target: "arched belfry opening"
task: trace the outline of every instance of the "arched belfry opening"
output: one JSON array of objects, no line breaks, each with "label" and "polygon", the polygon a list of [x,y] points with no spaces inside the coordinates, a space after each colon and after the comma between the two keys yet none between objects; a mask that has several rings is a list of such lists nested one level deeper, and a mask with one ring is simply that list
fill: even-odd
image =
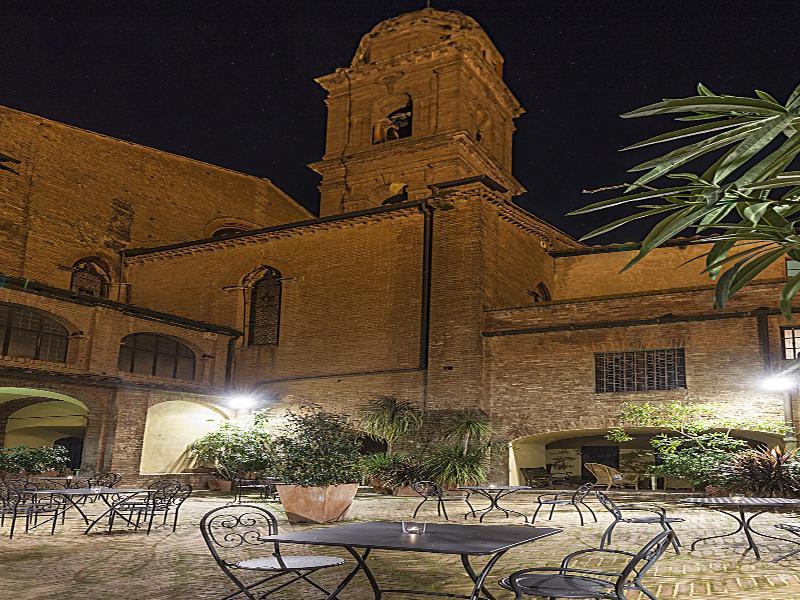
[{"label": "arched belfry opening", "polygon": [[405,105],[378,119],[373,128],[373,135],[372,144],[378,144],[404,138],[411,137],[413,128],[413,103],[410,97]]}]

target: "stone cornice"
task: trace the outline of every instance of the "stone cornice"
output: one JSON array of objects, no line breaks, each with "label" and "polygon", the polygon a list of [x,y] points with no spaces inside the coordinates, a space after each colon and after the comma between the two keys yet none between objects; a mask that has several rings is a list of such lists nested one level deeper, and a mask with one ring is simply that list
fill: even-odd
[{"label": "stone cornice", "polygon": [[412,201],[342,214],[239,233],[223,237],[197,240],[153,248],[145,248],[129,250],[125,252],[127,262],[166,259],[177,256],[184,256],[221,248],[255,244],[266,240],[296,236],[321,230],[328,230],[393,219],[402,216],[417,214],[420,202]]}]

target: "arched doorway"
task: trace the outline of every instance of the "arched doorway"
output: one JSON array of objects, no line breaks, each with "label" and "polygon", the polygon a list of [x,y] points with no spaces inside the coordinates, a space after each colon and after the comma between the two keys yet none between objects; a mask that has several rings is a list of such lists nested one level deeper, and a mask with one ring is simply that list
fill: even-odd
[{"label": "arched doorway", "polygon": [[83,443],[87,427],[89,411],[83,402],[70,396],[49,390],[15,387],[0,387],[0,436],[4,447],[20,446],[41,447],[58,445],[66,447],[70,455],[69,468],[76,469],[82,465]]},{"label": "arched doorway", "polygon": [[[626,442],[616,442],[606,439],[608,428],[551,432],[520,437],[509,444],[509,480],[513,486],[525,484],[520,469],[531,467],[550,467],[554,473],[563,473],[573,482],[594,481],[584,466],[587,462],[596,462],[631,472],[643,472],[655,459],[649,440],[664,431],[657,428],[631,428],[626,430],[634,439]],[[760,445],[772,446],[782,443],[782,437],[770,433],[747,431],[732,431],[732,436],[749,441],[753,446]]]}]

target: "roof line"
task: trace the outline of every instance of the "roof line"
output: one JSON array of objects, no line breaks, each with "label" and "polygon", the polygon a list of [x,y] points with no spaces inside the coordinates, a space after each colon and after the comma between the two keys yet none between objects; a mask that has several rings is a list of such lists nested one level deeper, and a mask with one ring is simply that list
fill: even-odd
[{"label": "roof line", "polygon": [[239,338],[243,333],[230,327],[212,324],[133,305],[123,303],[103,298],[82,295],[66,290],[54,287],[25,278],[19,278],[0,273],[0,287],[65,301],[86,306],[99,306],[143,319],[163,322],[199,331],[209,331]]},{"label": "roof line", "polygon": [[[553,251],[548,253],[555,258],[595,254],[639,250],[641,247],[641,242],[626,242],[628,243],[611,244],[607,245],[589,246],[584,249]],[[688,238],[674,238],[663,243],[658,247],[677,247],[708,243],[712,243],[705,237],[700,239]]]}]

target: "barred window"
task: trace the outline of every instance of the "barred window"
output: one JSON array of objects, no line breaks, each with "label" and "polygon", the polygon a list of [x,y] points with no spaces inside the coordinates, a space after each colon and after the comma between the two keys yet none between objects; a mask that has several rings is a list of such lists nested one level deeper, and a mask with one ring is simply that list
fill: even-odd
[{"label": "barred window", "polygon": [[800,261],[790,259],[786,261],[786,267],[787,277],[791,278],[799,273],[800,273]]},{"label": "barred window", "polygon": [[786,360],[793,360],[796,358],[800,357],[800,327],[781,327],[781,335],[783,342],[783,358]]},{"label": "barred window", "polygon": [[75,264],[72,270],[72,275],[70,289],[74,292],[85,295],[104,298],[108,297],[110,278],[104,269],[93,260],[82,260]]},{"label": "barred window", "polygon": [[665,390],[686,388],[685,352],[683,348],[600,353],[595,354],[596,393],[615,392]]},{"label": "barred window", "polygon": [[5,304],[0,304],[0,354],[7,356],[30,358],[36,360],[65,363],[67,355],[68,340],[69,336],[67,330],[58,322],[37,311],[24,307]]},{"label": "barred window", "polygon": [[189,347],[169,337],[148,333],[130,334],[122,339],[118,361],[118,367],[119,371],[176,379],[193,380],[195,373],[195,354]]},{"label": "barred window", "polygon": [[249,339],[249,345],[277,345],[279,338],[282,284],[280,272],[272,268],[266,268],[265,275],[252,286],[250,300]]}]

